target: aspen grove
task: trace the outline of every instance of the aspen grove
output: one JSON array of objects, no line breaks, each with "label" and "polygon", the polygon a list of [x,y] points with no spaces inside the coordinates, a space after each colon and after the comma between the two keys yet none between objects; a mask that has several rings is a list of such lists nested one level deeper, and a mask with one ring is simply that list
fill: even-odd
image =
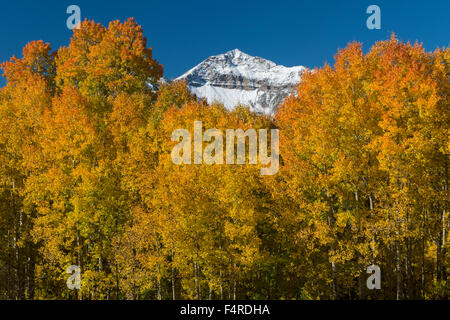
[{"label": "aspen grove", "polygon": [[[360,43],[351,43],[335,55],[335,63],[304,72],[297,88],[279,107],[273,117],[254,113],[244,106],[237,106],[231,111],[219,104],[209,104],[190,93],[185,81],[159,82],[164,68],[155,60],[139,25],[132,18],[124,22],[114,21],[107,27],[85,20],[66,46],[54,51],[44,41],[32,41],[23,48],[23,58],[14,57],[0,65],[8,82],[0,91],[0,299],[447,299],[449,291],[449,199],[450,49],[444,48],[427,53],[420,44],[405,43],[394,37],[377,43],[365,54]],[[279,130],[279,171],[272,175],[260,175],[261,163],[229,164],[174,164],[170,154],[177,142],[170,139],[175,129],[184,128],[192,134],[195,121],[200,121],[204,129]],[[366,287],[367,267],[374,264],[381,269],[381,290],[370,290]],[[66,268],[75,264],[81,269],[81,289],[68,290]]]}]

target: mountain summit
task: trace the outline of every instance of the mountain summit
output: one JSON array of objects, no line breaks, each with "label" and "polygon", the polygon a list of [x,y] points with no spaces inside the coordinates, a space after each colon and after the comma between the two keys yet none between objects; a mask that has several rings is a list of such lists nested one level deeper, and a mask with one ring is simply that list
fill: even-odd
[{"label": "mountain summit", "polygon": [[251,110],[267,114],[271,114],[278,109],[278,104],[284,100],[292,91],[295,86],[300,82],[300,73],[307,68],[302,66],[286,67],[265,59],[248,55],[237,49],[235,49],[222,54],[209,57],[198,65],[176,79],[177,80],[186,79],[190,90],[198,96],[206,98],[210,103],[215,102],[223,103],[229,110],[240,104],[249,106]]}]

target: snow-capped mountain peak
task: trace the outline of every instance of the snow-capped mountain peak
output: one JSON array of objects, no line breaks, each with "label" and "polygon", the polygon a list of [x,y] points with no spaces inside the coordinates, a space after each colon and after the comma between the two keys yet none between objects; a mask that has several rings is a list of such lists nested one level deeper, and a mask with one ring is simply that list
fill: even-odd
[{"label": "snow-capped mountain peak", "polygon": [[210,103],[215,102],[223,103],[227,108],[231,109],[239,104],[244,105],[248,105],[252,110],[268,114],[272,114],[277,108],[279,103],[288,96],[293,89],[300,81],[300,74],[306,68],[302,66],[288,67],[275,64],[274,62],[258,57],[251,56],[237,49],[225,53],[210,57],[205,60],[176,79],[177,80],[186,79],[188,83],[190,90],[198,96],[206,98]]}]

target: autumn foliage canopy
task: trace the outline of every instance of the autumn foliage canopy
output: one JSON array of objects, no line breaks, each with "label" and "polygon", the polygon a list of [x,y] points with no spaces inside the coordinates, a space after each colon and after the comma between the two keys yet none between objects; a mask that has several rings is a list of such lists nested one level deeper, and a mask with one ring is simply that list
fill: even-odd
[{"label": "autumn foliage canopy", "polygon": [[[75,31],[69,45],[54,51],[41,40],[25,45],[22,58],[13,57],[1,65],[7,84],[0,91],[0,299],[181,299],[427,299],[448,297],[450,264],[448,207],[449,199],[450,49],[427,52],[420,45],[400,42],[396,37],[375,44],[367,54],[357,42],[336,53],[335,64],[305,72],[295,92],[281,104],[274,118],[257,114],[240,105],[231,112],[218,103],[209,105],[190,93],[185,82],[159,83],[164,68],[153,58],[140,26],[132,19],[122,22],[112,21],[107,28],[87,20]],[[280,172],[273,176],[261,176],[258,165],[176,165],[171,162],[171,133],[178,128],[192,129],[194,120],[202,121],[204,128],[280,129]],[[381,290],[367,290],[367,266],[377,264],[383,273]],[[82,272],[81,290],[68,290],[66,268],[78,264]]]}]

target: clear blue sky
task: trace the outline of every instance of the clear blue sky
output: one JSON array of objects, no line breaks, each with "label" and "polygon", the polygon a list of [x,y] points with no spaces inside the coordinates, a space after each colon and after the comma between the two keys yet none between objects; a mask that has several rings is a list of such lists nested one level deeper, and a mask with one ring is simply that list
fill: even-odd
[{"label": "clear blue sky", "polygon": [[[123,20],[132,16],[143,26],[149,45],[153,47],[154,57],[163,64],[166,77],[173,78],[183,73],[209,56],[237,48],[249,54],[264,57],[284,66],[303,65],[309,67],[322,66],[325,61],[332,63],[337,49],[345,47],[348,42],[355,40],[362,42],[366,51],[375,41],[387,39],[391,32],[396,32],[400,39],[423,42],[426,49],[430,51],[438,47],[448,46],[450,42],[450,0],[295,0],[291,1],[279,0],[266,1],[224,0],[185,0],[181,1],[157,0],[96,1],[92,0],[50,1],[41,0],[23,1],[2,1],[0,16],[0,61],[8,60],[13,54],[20,56],[23,47],[28,41],[41,39],[51,43],[53,50],[68,43],[72,33],[66,26],[67,14],[66,9],[71,3],[81,7],[81,16],[107,25],[109,21],[118,19]],[[369,30],[366,26],[366,7],[376,3],[381,9],[381,30]],[[0,87],[5,84],[4,78],[0,77]]]}]

